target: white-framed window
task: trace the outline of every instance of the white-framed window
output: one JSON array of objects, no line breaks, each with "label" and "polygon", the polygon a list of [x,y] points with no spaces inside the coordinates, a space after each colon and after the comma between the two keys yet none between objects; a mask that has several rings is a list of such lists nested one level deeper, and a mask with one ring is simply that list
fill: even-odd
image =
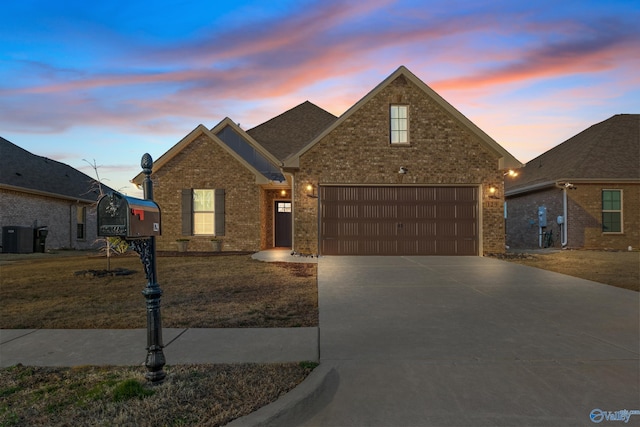
[{"label": "white-framed window", "polygon": [[291,213],[292,211],[292,206],[291,202],[278,202],[277,205],[277,211],[280,213]]},{"label": "white-framed window", "polygon": [[623,233],[622,220],[622,190],[612,189],[602,189],[602,231],[605,233]]},{"label": "white-framed window", "polygon": [[182,227],[181,234],[185,236],[202,235],[225,236],[225,189],[196,189],[186,188],[181,190],[181,211]]},{"label": "white-framed window", "polygon": [[400,105],[394,104],[390,106],[390,140],[391,144],[409,144],[408,108],[408,105]]},{"label": "white-framed window", "polygon": [[215,213],[214,189],[193,189],[193,235],[214,235]]}]

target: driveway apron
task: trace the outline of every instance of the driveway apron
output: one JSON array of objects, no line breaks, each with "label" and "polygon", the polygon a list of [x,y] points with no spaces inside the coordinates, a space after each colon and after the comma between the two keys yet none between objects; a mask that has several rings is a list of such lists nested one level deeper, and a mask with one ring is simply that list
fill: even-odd
[{"label": "driveway apron", "polygon": [[[320,356],[322,366],[335,370],[334,381],[294,425],[314,426],[587,426],[612,412],[640,410],[639,303],[638,293],[568,276],[484,257],[324,257],[319,260]],[[639,414],[631,416],[627,425],[640,425]]]}]

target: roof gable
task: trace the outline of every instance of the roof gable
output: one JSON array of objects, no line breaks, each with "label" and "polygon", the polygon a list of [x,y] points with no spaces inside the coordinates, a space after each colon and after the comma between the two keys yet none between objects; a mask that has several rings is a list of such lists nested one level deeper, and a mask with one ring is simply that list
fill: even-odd
[{"label": "roof gable", "polygon": [[[63,163],[44,157],[35,155],[0,137],[0,187],[37,194],[73,200],[80,200],[88,202],[95,202],[100,195],[97,181],[85,174]],[[110,191],[111,189],[102,183],[103,191]]]},{"label": "roof gable", "polygon": [[[227,126],[233,126],[235,131],[244,132],[227,117],[224,119],[210,131],[204,125],[200,124],[187,135],[156,160],[153,165],[153,172],[157,171],[164,166],[187,146],[197,139],[200,135],[204,134],[216,143],[256,176],[256,184],[267,184],[271,181],[251,164],[219,138],[214,132],[218,132]],[[140,186],[144,178],[142,171],[132,179],[131,182]]]},{"label": "roof gable", "polygon": [[480,140],[488,149],[496,154],[500,158],[499,165],[501,169],[518,168],[523,165],[494,140],[428,86],[412,73],[405,66],[400,66],[399,68],[343,114],[300,150],[296,153],[288,157],[284,162],[285,167],[299,167],[299,158],[307,151],[346,120],[374,97],[387,86],[389,85],[399,77],[403,76],[414,84],[471,132],[478,136]]},{"label": "roof gable", "polygon": [[280,162],[262,148],[259,144],[254,141],[236,125],[228,123],[217,126],[211,131],[218,137],[229,147],[263,175],[270,180],[282,182],[286,180],[281,172],[279,166]]},{"label": "roof gable", "polygon": [[546,185],[551,185],[558,181],[575,180],[599,180],[603,181],[630,180],[640,180],[640,114],[619,114],[588,128],[530,161],[520,170],[517,178],[507,182],[507,193],[517,193]]},{"label": "roof gable", "polygon": [[281,161],[300,150],[316,136],[338,119],[332,114],[310,102],[305,102],[247,131],[250,136]]}]

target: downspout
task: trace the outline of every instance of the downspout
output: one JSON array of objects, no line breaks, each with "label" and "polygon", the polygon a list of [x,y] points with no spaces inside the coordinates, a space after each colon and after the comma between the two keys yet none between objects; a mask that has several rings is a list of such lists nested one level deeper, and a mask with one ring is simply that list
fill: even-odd
[{"label": "downspout", "polygon": [[568,238],[568,226],[567,224],[568,220],[567,216],[568,210],[567,187],[565,186],[562,191],[563,191],[563,222],[562,227],[563,233],[562,237],[561,244],[563,248],[567,246]]},{"label": "downspout", "polygon": [[291,178],[291,201],[292,205],[291,228],[291,252],[293,253],[295,250],[295,227],[296,195],[295,178],[294,173],[290,174]]},{"label": "downspout", "polygon": [[69,249],[75,249],[73,246],[73,236],[74,224],[73,220],[74,216],[74,211],[73,209],[74,205],[72,202],[69,206],[69,216],[70,214],[69,221],[69,234],[68,232],[69,238]]}]

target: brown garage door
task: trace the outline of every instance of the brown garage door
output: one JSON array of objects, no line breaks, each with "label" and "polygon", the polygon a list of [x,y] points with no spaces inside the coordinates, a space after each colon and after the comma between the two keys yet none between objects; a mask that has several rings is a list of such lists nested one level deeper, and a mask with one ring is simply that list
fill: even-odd
[{"label": "brown garage door", "polygon": [[478,213],[477,187],[372,187],[350,186],[320,186],[321,229],[320,233],[321,253],[325,255],[478,255]]}]

